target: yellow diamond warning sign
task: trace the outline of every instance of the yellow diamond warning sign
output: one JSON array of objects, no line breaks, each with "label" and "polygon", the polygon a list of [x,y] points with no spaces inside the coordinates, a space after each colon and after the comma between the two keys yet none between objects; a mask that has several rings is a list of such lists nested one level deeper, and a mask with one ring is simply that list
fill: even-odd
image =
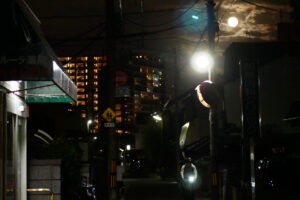
[{"label": "yellow diamond warning sign", "polygon": [[102,116],[107,122],[109,122],[113,121],[115,117],[115,113],[112,109],[108,107],[103,113]]}]

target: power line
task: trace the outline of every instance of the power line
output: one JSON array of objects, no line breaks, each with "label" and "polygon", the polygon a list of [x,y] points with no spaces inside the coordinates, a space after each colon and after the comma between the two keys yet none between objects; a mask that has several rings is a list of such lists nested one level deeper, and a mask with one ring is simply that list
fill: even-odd
[{"label": "power line", "polygon": [[[196,25],[202,23],[200,22],[195,22],[197,23],[184,24],[173,26],[167,28],[154,31],[142,32],[134,33],[123,35],[121,35],[117,36],[117,39],[126,38],[142,36],[143,34],[146,35],[152,35],[164,32],[173,30],[175,29],[184,28],[184,27]],[[107,38],[103,37],[95,37],[93,38],[89,38],[81,40],[84,41],[91,41],[100,40],[104,40]]]},{"label": "power line", "polygon": [[163,26],[171,23],[177,20],[184,15],[191,9],[200,1],[198,0],[196,0],[194,3],[183,12],[174,18],[167,21],[159,24],[155,24],[151,25],[140,24],[130,19],[126,18],[125,19],[130,22],[136,25],[138,25],[144,27],[154,27]]},{"label": "power line", "polygon": [[195,46],[193,53],[195,53],[198,47],[202,41],[204,36],[204,33],[207,31],[208,27],[206,26],[202,32],[198,41]]},{"label": "power line", "polygon": [[99,24],[91,28],[86,31],[83,32],[76,36],[72,38],[66,39],[64,40],[53,44],[53,46],[61,45],[65,43],[69,42],[73,40],[75,40],[84,36],[96,30],[102,26],[103,24],[104,26],[104,23],[100,23],[102,24]]},{"label": "power line", "polygon": [[63,64],[65,65],[73,61],[73,59],[75,59],[77,57],[88,48],[93,45],[105,30],[106,29],[106,25],[97,35],[97,37],[90,41],[84,46],[75,53],[72,57],[72,59],[71,59],[66,63]]},{"label": "power line", "polygon": [[283,11],[276,9],[272,8],[263,6],[258,4],[254,2],[251,2],[247,0],[239,0],[241,1],[255,6],[263,9],[275,12],[278,12],[282,14],[291,14],[288,12]]},{"label": "power line", "polygon": [[183,28],[188,26],[192,26],[201,23],[199,22],[197,23],[183,24],[174,26],[167,28],[159,30],[154,31],[150,31],[142,33],[135,33],[119,36],[119,38],[123,38],[132,37],[140,36],[142,34],[146,35],[150,35],[159,33],[168,31],[180,28]]},{"label": "power line", "polygon": [[[88,15],[65,15],[47,16],[40,16],[39,19],[47,19],[70,18],[78,19],[79,18],[95,18],[104,17],[104,14],[92,14]],[[181,7],[179,8],[162,9],[156,10],[146,10],[145,9],[144,14],[152,14],[159,13],[170,12],[174,12],[180,10],[188,9],[190,7],[184,8],[186,7]],[[133,15],[140,15],[140,12],[132,12],[128,13],[123,13],[123,15],[128,15],[126,16]]]}]

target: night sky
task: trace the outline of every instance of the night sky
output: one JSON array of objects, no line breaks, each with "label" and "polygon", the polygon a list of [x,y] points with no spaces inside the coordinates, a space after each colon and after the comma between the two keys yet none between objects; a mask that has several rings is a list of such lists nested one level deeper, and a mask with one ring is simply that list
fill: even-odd
[{"label": "night sky", "polygon": [[[174,49],[176,49],[178,56],[178,64],[181,68],[180,73],[179,91],[183,92],[188,89],[193,87],[199,83],[202,79],[206,79],[206,76],[195,73],[189,68],[189,60],[197,45],[199,49],[207,49],[207,34],[204,34],[201,41],[199,40],[206,25],[207,20],[205,0],[166,0],[162,1],[156,0],[122,0],[122,17],[120,21],[120,32],[124,37],[118,39],[117,44],[119,52],[130,50],[140,52],[148,52],[162,56],[166,62],[166,68],[170,76],[167,76],[167,83],[171,88],[172,82],[172,76],[174,60]],[[66,53],[70,55],[75,55],[84,46],[92,40],[92,44],[83,53],[102,52],[104,45],[105,27],[104,29],[105,15],[105,0],[89,0],[85,1],[75,0],[56,0],[50,1],[28,0],[28,3],[39,18],[41,22],[41,26],[47,39],[52,45],[57,54]],[[286,22],[290,20],[289,13],[293,10],[289,5],[289,1],[283,0],[258,0],[254,1],[240,0],[226,0],[222,1],[216,0],[216,16],[220,30],[216,37],[216,52],[221,58],[217,63],[222,63],[222,58],[223,52],[232,42],[249,41],[271,41],[276,40],[277,34],[277,24],[280,22]],[[239,18],[239,25],[235,28],[231,28],[227,26],[227,21],[228,17],[233,15]],[[119,1],[115,1],[117,15],[120,16]],[[192,19],[192,15],[199,15],[199,20]],[[141,33],[135,37],[131,36],[136,33]]]}]

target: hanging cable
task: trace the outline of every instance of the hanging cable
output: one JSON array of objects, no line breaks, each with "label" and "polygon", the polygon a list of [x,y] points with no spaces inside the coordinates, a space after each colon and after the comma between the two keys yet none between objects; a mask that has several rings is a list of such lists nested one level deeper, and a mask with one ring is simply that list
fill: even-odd
[{"label": "hanging cable", "polygon": [[88,30],[83,32],[72,38],[71,38],[61,41],[54,43],[53,46],[56,46],[64,44],[69,42],[73,40],[75,40],[87,35],[92,32],[96,31],[98,29],[103,25],[105,24],[103,23],[101,23],[89,29]]},{"label": "hanging cable", "polygon": [[251,2],[247,0],[239,0],[241,1],[255,6],[259,8],[260,8],[271,11],[276,12],[283,14],[291,14],[288,12],[286,12],[272,8],[263,6],[258,4],[254,2]]},{"label": "hanging cable", "polygon": [[163,23],[151,25],[140,24],[130,19],[126,18],[126,20],[137,25],[147,27],[154,27],[163,26],[171,23],[177,20],[184,15],[196,5],[199,1],[200,0],[196,0],[194,3],[183,12],[174,18],[169,20],[170,21],[167,21]]},{"label": "hanging cable", "polygon": [[77,57],[88,48],[94,44],[104,32],[106,28],[106,26],[104,26],[102,30],[97,34],[97,37],[92,40],[91,40],[84,46],[76,52],[68,62],[64,63],[64,65],[68,64],[74,61],[75,58],[76,60],[76,56]]},{"label": "hanging cable", "polygon": [[195,46],[193,53],[195,53],[197,49],[202,41],[205,33],[207,31],[208,27],[206,26],[203,30],[198,41]]}]

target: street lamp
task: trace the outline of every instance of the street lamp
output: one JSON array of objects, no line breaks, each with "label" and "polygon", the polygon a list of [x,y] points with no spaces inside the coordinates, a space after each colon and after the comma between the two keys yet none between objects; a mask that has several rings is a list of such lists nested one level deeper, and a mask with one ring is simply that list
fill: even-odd
[{"label": "street lamp", "polygon": [[155,119],[157,121],[162,121],[162,117],[161,116],[157,114],[153,114],[152,116],[154,120]]},{"label": "street lamp", "polygon": [[92,124],[92,120],[90,118],[87,122],[87,127],[89,133],[90,124],[91,125]]},{"label": "street lamp", "polygon": [[191,59],[191,66],[195,71],[205,73],[207,71],[209,80],[211,79],[211,69],[214,65],[214,60],[210,53],[204,52],[198,52],[194,54]]}]

